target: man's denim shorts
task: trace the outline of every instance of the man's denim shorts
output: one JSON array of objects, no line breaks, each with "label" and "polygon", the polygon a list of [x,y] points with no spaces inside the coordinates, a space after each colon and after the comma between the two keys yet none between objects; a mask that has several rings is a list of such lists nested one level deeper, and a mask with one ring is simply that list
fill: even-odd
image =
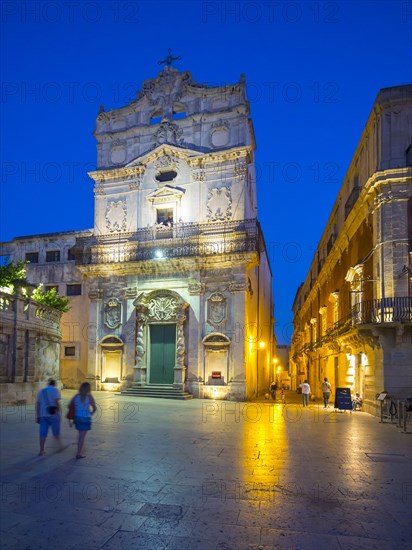
[{"label": "man's denim shorts", "polygon": [[60,436],[60,416],[56,414],[57,415],[42,417],[41,416],[39,425],[40,427],[40,438],[46,438],[48,434],[49,426],[52,430],[53,436],[58,437]]}]

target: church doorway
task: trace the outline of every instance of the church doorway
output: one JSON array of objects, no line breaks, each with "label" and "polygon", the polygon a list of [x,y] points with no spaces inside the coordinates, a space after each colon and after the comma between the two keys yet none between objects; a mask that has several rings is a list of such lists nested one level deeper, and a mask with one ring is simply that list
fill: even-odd
[{"label": "church doorway", "polygon": [[150,384],[173,384],[174,380],[174,370],[176,359],[176,324],[150,324]]}]

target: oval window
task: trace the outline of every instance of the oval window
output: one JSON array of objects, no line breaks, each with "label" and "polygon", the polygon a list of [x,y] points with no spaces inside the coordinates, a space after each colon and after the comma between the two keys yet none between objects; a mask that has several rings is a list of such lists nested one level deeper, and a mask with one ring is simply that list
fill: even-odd
[{"label": "oval window", "polygon": [[157,181],[162,183],[167,182],[173,181],[176,177],[178,173],[174,170],[168,170],[161,172],[157,173],[155,177]]}]

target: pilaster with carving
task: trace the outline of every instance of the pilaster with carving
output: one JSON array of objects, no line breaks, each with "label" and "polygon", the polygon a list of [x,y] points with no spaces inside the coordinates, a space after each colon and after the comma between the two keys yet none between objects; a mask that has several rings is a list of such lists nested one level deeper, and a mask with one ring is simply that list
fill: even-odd
[{"label": "pilaster with carving", "polygon": [[100,390],[100,373],[98,367],[100,359],[100,354],[97,352],[99,347],[97,343],[99,340],[98,326],[99,328],[99,319],[103,295],[103,290],[96,285],[91,285],[89,289],[88,296],[90,300],[89,315],[90,323],[88,327],[88,357],[87,380],[91,385],[92,390]]},{"label": "pilaster with carving", "polygon": [[184,389],[184,384],[186,368],[184,364],[186,349],[184,331],[184,323],[186,319],[185,310],[185,303],[179,309],[176,315],[177,325],[177,334],[176,357],[176,365],[174,369],[174,386]]},{"label": "pilaster with carving", "polygon": [[136,361],[134,381],[138,384],[145,385],[147,381],[147,374],[146,355],[144,337],[144,332],[147,321],[147,317],[148,311],[146,306],[139,304],[136,308]]}]

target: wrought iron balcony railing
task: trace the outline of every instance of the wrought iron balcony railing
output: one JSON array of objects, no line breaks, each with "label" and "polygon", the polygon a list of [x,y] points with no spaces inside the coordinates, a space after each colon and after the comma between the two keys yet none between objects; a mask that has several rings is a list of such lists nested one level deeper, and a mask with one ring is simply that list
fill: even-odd
[{"label": "wrought iron balcony railing", "polygon": [[412,323],[412,297],[389,298],[379,299],[364,301],[359,303],[354,306],[349,314],[343,317],[327,330],[325,334],[320,338],[313,342],[302,344],[294,355],[297,356],[303,353],[312,352],[333,342],[340,336],[351,330],[355,326],[375,324],[406,323]]},{"label": "wrought iron balcony railing", "polygon": [[388,298],[371,300],[360,302],[353,307],[350,315],[352,320],[352,324],[369,324],[382,323],[405,322],[412,322],[412,297],[398,297],[392,298]]},{"label": "wrought iron balcony railing", "polygon": [[168,226],[156,226],[138,230],[132,233],[114,234],[77,238],[72,253],[75,257],[77,265],[83,265],[108,263],[133,262],[195,256],[204,256],[231,253],[254,252],[259,250],[259,238],[261,234],[257,219],[212,224],[178,223]]}]

